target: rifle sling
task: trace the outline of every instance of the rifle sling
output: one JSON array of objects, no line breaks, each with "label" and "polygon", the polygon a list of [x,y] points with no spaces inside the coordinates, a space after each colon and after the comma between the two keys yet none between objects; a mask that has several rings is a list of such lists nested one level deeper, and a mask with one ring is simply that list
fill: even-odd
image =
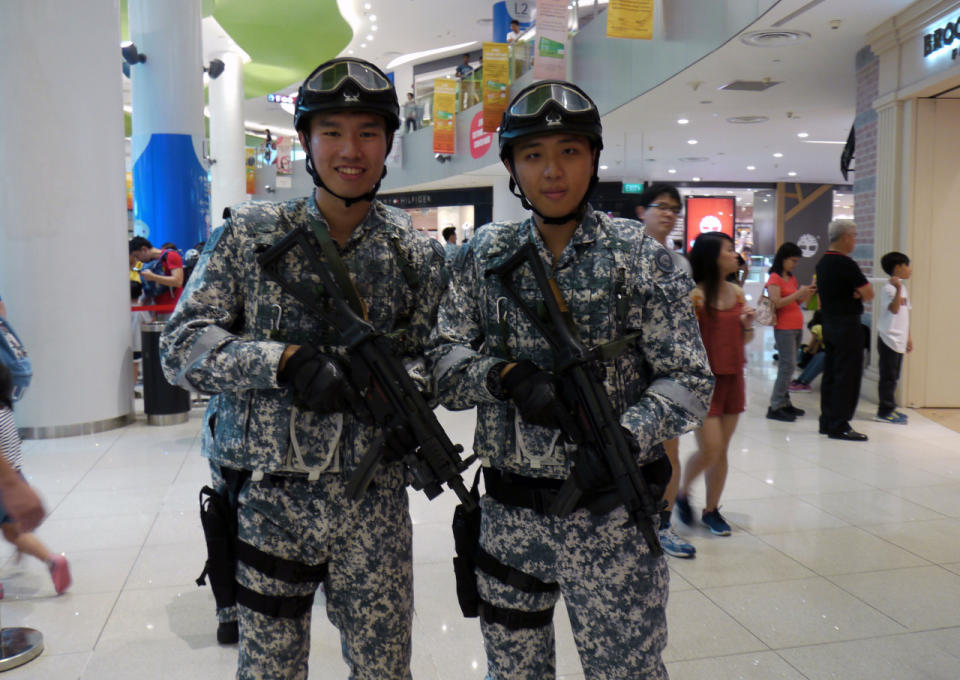
[{"label": "rifle sling", "polygon": [[351,308],[359,316],[365,320],[369,320],[365,303],[361,299],[351,278],[341,258],[337,247],[332,238],[326,225],[311,216],[311,226],[333,276]]}]

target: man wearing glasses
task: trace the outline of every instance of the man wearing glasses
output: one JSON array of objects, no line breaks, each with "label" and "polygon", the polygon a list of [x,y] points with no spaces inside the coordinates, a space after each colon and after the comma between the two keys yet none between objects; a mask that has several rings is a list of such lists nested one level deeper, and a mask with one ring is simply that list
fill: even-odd
[{"label": "man wearing glasses", "polygon": [[[237,678],[307,679],[310,642],[310,614],[316,589],[323,584],[329,620],[340,630],[342,653],[352,678],[367,680],[408,680],[410,676],[412,604],[411,529],[403,464],[383,463],[359,501],[348,497],[345,486],[363,457],[385,433],[369,421],[356,394],[365,386],[351,374],[342,335],[266,274],[259,258],[289,234],[302,233],[338,280],[338,286],[378,332],[393,336],[393,349],[411,368],[420,362],[441,292],[442,247],[413,229],[408,215],[375,199],[399,122],[399,107],[393,86],[378,68],[362,60],[345,58],[328,61],[308,76],[299,90],[294,121],[316,187],[310,196],[280,203],[249,203],[231,209],[223,226],[213,232],[161,341],[166,379],[191,389],[218,395],[215,412],[207,414],[206,456],[220,468],[237,509],[236,586],[240,636]],[[285,251],[272,273],[327,300],[304,249]]]},{"label": "man wearing glasses", "polygon": [[[604,457],[567,437],[568,421],[577,418],[577,405],[563,389],[565,370],[533,319],[547,300],[534,277],[546,271],[569,331],[588,347],[606,347],[589,365],[614,411],[614,423],[657,501],[670,474],[658,443],[699,426],[710,398],[712,379],[688,296],[692,283],[677,270],[670,255],[633,220],[614,219],[592,209],[586,201],[596,184],[602,133],[598,110],[582,89],[562,81],[540,81],[518,92],[502,119],[499,136],[501,159],[510,174],[510,189],[533,214],[523,222],[493,222],[477,232],[468,250],[454,261],[450,287],[441,304],[430,356],[442,403],[452,409],[478,407],[474,451],[482,458],[485,487],[475,571],[458,574],[458,593],[476,589],[490,680],[551,680],[556,677],[553,608],[563,594],[586,678],[664,680],[667,676],[660,655],[666,643],[668,572],[653,529],[645,538],[614,488],[617,484]],[[562,513],[555,502],[571,473],[583,493],[570,513]],[[518,251],[529,257],[507,273]],[[653,512],[641,522],[645,528],[658,519]]]}]

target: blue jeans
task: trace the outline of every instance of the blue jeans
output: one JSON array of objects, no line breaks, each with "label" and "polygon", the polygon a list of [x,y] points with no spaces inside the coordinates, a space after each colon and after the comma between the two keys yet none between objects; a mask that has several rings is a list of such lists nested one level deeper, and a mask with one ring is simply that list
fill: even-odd
[{"label": "blue jeans", "polygon": [[796,381],[808,385],[823,371],[826,358],[825,352],[821,351],[812,357]]}]

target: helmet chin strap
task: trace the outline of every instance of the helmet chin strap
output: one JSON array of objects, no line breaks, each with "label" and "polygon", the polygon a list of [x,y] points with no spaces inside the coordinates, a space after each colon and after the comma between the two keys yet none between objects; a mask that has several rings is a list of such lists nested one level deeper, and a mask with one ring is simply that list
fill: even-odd
[{"label": "helmet chin strap", "polygon": [[510,170],[509,190],[515,196],[519,198],[524,209],[530,210],[540,217],[544,224],[564,225],[571,221],[579,222],[584,218],[589,197],[599,180],[598,173],[598,162],[595,161],[593,174],[586,192],[574,210],[562,216],[556,217],[549,217],[540,212],[527,198],[522,188],[514,178],[511,163]]},{"label": "helmet chin strap", "polygon": [[311,153],[308,148],[304,148],[306,158],[305,163],[307,171],[311,176],[315,185],[328,193],[344,202],[346,208],[350,207],[354,204],[361,202],[372,202],[380,188],[382,180],[388,173],[385,165],[380,178],[370,191],[360,196],[354,197],[348,197],[338,194],[325,185],[320,176],[313,165]]}]

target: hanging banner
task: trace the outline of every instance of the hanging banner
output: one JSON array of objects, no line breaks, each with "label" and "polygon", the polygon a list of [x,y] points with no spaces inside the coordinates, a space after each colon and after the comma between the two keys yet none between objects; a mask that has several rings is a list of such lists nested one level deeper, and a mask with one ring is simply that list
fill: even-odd
[{"label": "hanging banner", "polygon": [[537,34],[535,40],[534,79],[566,79],[566,53],[570,10],[568,0],[537,0],[537,11],[536,18]]},{"label": "hanging banner", "polygon": [[292,174],[292,163],[291,159],[292,149],[292,138],[289,136],[282,136],[277,138],[277,175],[288,175]]},{"label": "hanging banner", "polygon": [[651,40],[653,34],[654,0],[609,0],[607,15],[607,37]]},{"label": "hanging banner", "polygon": [[450,154],[455,153],[455,117],[457,90],[457,81],[450,78],[436,78],[434,83],[433,130],[433,153]]},{"label": "hanging banner", "polygon": [[482,54],[483,64],[483,131],[488,132],[495,132],[507,107],[509,83],[509,45],[502,43],[484,42]]},{"label": "hanging banner", "polygon": [[246,183],[246,193],[251,195],[256,193],[256,165],[257,147],[246,147],[245,173]]}]

